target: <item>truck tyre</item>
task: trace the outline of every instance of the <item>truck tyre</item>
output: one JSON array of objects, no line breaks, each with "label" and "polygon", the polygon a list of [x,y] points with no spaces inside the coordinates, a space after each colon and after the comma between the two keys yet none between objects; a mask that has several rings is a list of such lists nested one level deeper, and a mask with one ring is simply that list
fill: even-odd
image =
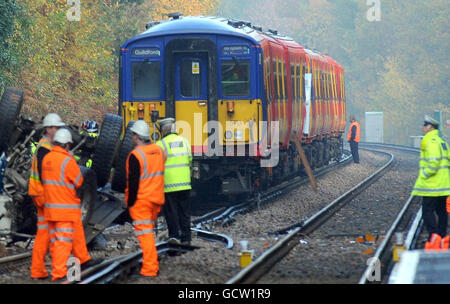
[{"label": "truck tyre", "polygon": [[0,104],[0,153],[6,150],[9,143],[10,138],[15,128],[15,124],[16,120],[19,115],[22,106],[23,100],[23,91],[17,88],[7,87],[4,92]]},{"label": "truck tyre", "polygon": [[80,166],[81,171],[83,176],[83,183],[81,187],[77,190],[77,194],[81,200],[81,205],[82,219],[83,225],[87,225],[90,219],[97,197],[97,177],[94,171],[89,168],[82,166]]},{"label": "truck tyre", "polygon": [[134,146],[132,139],[132,132],[130,129],[133,125],[135,121],[130,121],[128,124],[119,152],[118,160],[114,170],[114,173],[112,182],[111,189],[122,193],[125,191],[126,183],[126,169],[125,167],[127,158],[130,152],[133,150]]},{"label": "truck tyre", "polygon": [[97,176],[97,186],[101,187],[105,186],[109,179],[114,158],[120,142],[120,137],[122,129],[122,117],[112,114],[106,114],[102,126],[95,149],[93,160],[92,168],[95,172]]}]

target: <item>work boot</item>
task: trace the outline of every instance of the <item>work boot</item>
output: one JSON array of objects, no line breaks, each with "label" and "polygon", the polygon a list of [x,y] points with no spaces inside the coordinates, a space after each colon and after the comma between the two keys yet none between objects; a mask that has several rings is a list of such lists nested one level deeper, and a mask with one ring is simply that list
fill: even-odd
[{"label": "work boot", "polygon": [[81,271],[85,270],[86,269],[94,266],[103,262],[105,260],[102,258],[97,258],[95,259],[91,259],[88,261],[82,264],[81,265]]},{"label": "work boot", "polygon": [[168,243],[171,244],[176,245],[181,243],[179,239],[172,237],[168,239]]},{"label": "work boot", "polygon": [[51,277],[47,276],[46,277],[34,278],[32,278],[32,281],[36,282],[40,282],[49,281],[49,278]]}]

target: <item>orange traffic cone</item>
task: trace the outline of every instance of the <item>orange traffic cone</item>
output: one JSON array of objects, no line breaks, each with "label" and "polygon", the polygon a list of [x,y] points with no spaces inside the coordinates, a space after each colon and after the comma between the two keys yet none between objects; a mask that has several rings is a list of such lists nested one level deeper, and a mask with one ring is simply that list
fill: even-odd
[{"label": "orange traffic cone", "polygon": [[440,235],[433,233],[430,238],[430,241],[425,243],[425,248],[426,252],[427,250],[431,251],[440,250],[441,246],[441,241],[442,239]]}]

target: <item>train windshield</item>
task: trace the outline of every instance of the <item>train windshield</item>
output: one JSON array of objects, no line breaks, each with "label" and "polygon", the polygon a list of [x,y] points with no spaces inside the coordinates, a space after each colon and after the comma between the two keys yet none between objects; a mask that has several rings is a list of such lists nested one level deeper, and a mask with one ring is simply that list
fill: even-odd
[{"label": "train windshield", "polygon": [[223,60],[221,63],[221,76],[222,92],[223,96],[248,96],[250,93],[250,60]]},{"label": "train windshield", "polygon": [[141,61],[137,62],[132,62],[132,86],[133,96],[136,98],[156,98],[160,97],[161,93],[161,65],[159,61]]}]

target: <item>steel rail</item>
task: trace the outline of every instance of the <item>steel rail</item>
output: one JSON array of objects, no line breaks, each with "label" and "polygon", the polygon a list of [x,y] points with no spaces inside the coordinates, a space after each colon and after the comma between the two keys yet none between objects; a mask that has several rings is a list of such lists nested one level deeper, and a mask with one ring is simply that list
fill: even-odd
[{"label": "steel rail", "polygon": [[234,243],[232,238],[224,234],[209,232],[211,231],[207,231],[196,228],[191,228],[191,231],[197,232],[197,237],[198,237],[211,241],[216,241],[220,242],[225,243],[227,249],[231,249],[234,247]]},{"label": "steel rail", "polygon": [[25,259],[29,257],[31,257],[32,253],[30,252],[26,252],[24,253],[19,254],[3,257],[4,258],[0,258],[0,264],[3,264],[19,260]]},{"label": "steel rail", "polygon": [[[71,284],[75,283],[80,284],[105,284],[110,283],[117,278],[125,273],[129,272],[134,268],[138,267],[142,260],[142,250],[138,250],[138,251],[125,255],[112,258],[81,273],[82,280],[78,282],[74,281],[66,281],[61,284]],[[167,242],[161,242],[156,245],[158,255],[168,252],[174,252],[172,251],[182,252],[191,251],[200,247],[178,244],[170,244]]]},{"label": "steel rail", "polygon": [[422,212],[422,206],[417,212],[414,220],[409,230],[404,242],[406,250],[411,250],[415,248],[417,240],[423,225]]},{"label": "steel rail", "polygon": [[389,230],[386,234],[382,242],[378,247],[373,257],[365,270],[362,275],[358,283],[359,284],[364,284],[368,282],[368,278],[373,272],[378,262],[381,261],[382,256],[385,254],[390,247],[388,246],[391,242],[393,238],[395,232],[400,222],[403,218],[411,203],[415,197],[411,195],[404,205],[402,209],[394,221]]},{"label": "steel rail", "polygon": [[226,284],[241,284],[254,283],[270,269],[281,259],[291,251],[297,244],[302,235],[309,234],[319,227],[329,218],[344,205],[350,201],[378,179],[394,162],[394,156],[388,152],[376,151],[377,153],[390,155],[390,159],[379,169],[374,173],[326,206],[309,218],[299,223],[297,227],[290,231],[282,229],[287,231],[288,235],[283,238],[272,247],[266,251],[257,259],[248,266],[240,271],[237,275],[227,281]]},{"label": "steel rail", "polygon": [[91,284],[95,283],[100,284],[104,284],[110,282],[120,275],[121,275],[124,270],[124,264],[130,265],[131,264],[138,264],[142,256],[142,251],[138,249],[138,251],[122,257],[114,261],[104,268],[98,272],[97,272],[78,283],[81,284]]},{"label": "steel rail", "polygon": [[420,152],[420,149],[418,148],[405,146],[392,144],[375,143],[365,142],[359,142],[360,146],[379,147],[390,148],[395,149],[402,150],[406,152],[412,152],[416,153]]}]

